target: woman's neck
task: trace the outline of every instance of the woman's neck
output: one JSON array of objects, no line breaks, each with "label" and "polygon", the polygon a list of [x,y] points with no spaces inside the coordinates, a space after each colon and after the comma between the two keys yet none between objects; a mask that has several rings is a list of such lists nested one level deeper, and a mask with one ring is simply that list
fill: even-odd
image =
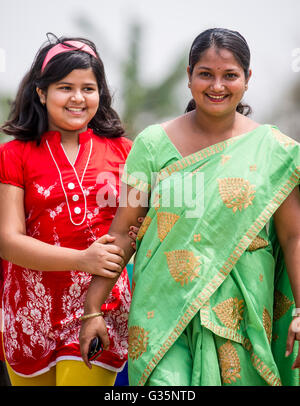
[{"label": "woman's neck", "polygon": [[215,116],[209,116],[203,112],[198,110],[192,111],[190,116],[191,122],[192,127],[195,132],[208,136],[220,137],[224,138],[224,134],[232,135],[240,119],[240,114],[235,111],[228,115],[219,117]]}]

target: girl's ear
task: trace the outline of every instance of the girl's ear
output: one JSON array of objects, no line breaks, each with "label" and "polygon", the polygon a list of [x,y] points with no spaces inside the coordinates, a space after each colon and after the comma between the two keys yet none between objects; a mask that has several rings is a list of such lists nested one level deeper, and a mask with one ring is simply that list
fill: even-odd
[{"label": "girl's ear", "polygon": [[188,87],[192,86],[191,85],[191,77],[190,66],[187,66],[187,73],[189,81],[188,83]]},{"label": "girl's ear", "polygon": [[248,75],[246,82],[247,87],[248,87],[248,83],[252,75],[252,70],[250,69],[249,68]]},{"label": "girl's ear", "polygon": [[46,103],[46,95],[45,91],[37,87],[36,86],[36,91],[40,99],[41,104],[45,105]]}]

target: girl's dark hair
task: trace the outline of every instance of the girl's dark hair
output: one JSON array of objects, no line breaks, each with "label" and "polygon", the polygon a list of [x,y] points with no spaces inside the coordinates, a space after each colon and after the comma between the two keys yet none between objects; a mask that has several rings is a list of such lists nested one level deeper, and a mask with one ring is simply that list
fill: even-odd
[{"label": "girl's dark hair", "polygon": [[[211,47],[215,47],[218,49],[227,49],[233,54],[237,61],[243,69],[245,74],[245,78],[247,79],[249,75],[250,57],[250,52],[249,47],[244,37],[239,32],[221,28],[212,28],[214,29],[209,29],[203,32],[196,37],[192,44],[189,55],[189,65],[190,73],[192,73],[195,65],[199,60],[204,52]],[[252,110],[250,106],[240,102],[236,109],[240,113],[246,115],[251,114]],[[192,99],[188,104],[185,113],[196,109],[196,105],[194,99]]]},{"label": "girl's dark hair", "polygon": [[[12,105],[8,119],[0,129],[4,133],[13,136],[17,139],[25,141],[34,140],[39,144],[43,133],[48,131],[48,120],[46,107],[41,104],[39,97],[36,91],[36,87],[46,91],[49,85],[59,81],[75,69],[84,69],[91,68],[96,78],[98,86],[100,99],[98,109],[95,115],[88,125],[94,132],[95,134],[108,137],[117,137],[125,135],[119,116],[111,106],[112,100],[106,80],[103,63],[98,54],[94,43],[84,38],[70,38],[64,37],[58,38],[51,34],[56,39],[51,42],[47,33],[48,41],[39,50],[30,69],[21,82],[15,99]],[[96,58],[83,51],[77,50],[61,53],[53,57],[46,66],[42,74],[41,68],[47,52],[54,46],[59,43],[63,43],[71,40],[80,41],[85,43],[93,49],[99,58]]]}]

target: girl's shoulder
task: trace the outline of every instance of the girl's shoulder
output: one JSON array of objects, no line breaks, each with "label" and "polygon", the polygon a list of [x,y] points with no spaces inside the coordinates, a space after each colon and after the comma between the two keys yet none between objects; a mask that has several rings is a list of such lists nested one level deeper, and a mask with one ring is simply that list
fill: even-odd
[{"label": "girl's shoulder", "polygon": [[1,144],[0,145],[0,153],[17,154],[23,154],[24,151],[26,147],[28,147],[30,142],[26,141],[16,140],[18,139],[14,139]]},{"label": "girl's shoulder", "polygon": [[123,136],[119,137],[106,137],[99,135],[94,134],[93,139],[95,143],[99,145],[99,147],[103,146],[107,149],[118,155],[120,155],[124,156],[128,155],[131,149],[133,141],[128,138]]}]

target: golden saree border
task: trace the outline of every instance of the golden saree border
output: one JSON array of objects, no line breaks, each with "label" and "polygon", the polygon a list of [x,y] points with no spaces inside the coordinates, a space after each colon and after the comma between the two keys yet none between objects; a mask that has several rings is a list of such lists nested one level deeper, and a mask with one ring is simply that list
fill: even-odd
[{"label": "golden saree border", "polygon": [[[244,135],[234,137],[203,149],[198,151],[171,164],[161,170],[158,174],[156,179],[156,183],[160,182],[170,176],[174,173],[182,170],[202,160],[224,151],[229,145],[231,145]],[[148,183],[138,178],[131,174],[127,173],[125,165],[124,171],[121,178],[122,181],[132,187],[137,189],[142,192],[149,192],[151,189],[151,184]],[[199,168],[197,168],[194,172],[200,171],[205,164],[204,164]]]},{"label": "golden saree border", "polygon": [[234,341],[240,343],[246,350],[250,351],[252,347],[252,345],[249,339],[243,336],[236,331],[230,328],[220,326],[212,322],[209,318],[209,301],[207,301],[201,309],[201,324],[208,329],[220,336]]},{"label": "golden saree border", "polygon": [[282,386],[282,384],[280,378],[275,375],[264,363],[262,360],[253,353],[250,356],[252,364],[254,367],[259,373],[264,380],[271,386]]},{"label": "golden saree border", "polygon": [[[205,148],[196,152],[173,163],[164,168],[159,172],[157,177],[156,182],[160,182],[160,181],[165,179],[170,176],[174,173],[182,170],[213,155],[217,154],[224,151],[228,146],[236,142],[243,135],[237,136]],[[197,169],[198,171],[201,167]]]},{"label": "golden saree border", "polygon": [[125,168],[122,176],[121,179],[121,180],[124,184],[125,183],[134,188],[137,189],[142,192],[149,192],[151,189],[151,185],[144,181],[139,179],[132,175],[127,173]]},{"label": "golden saree border", "polygon": [[207,301],[201,310],[201,324],[208,329],[214,333],[224,338],[240,343],[246,350],[250,352],[250,357],[252,364],[257,371],[264,380],[271,386],[282,386],[281,379],[277,376],[274,373],[253,351],[253,347],[249,339],[236,332],[231,329],[226,327],[222,327],[212,322],[209,318],[209,307]]},{"label": "golden saree border", "polygon": [[[277,192],[260,214],[236,246],[232,253],[224,263],[218,273],[205,287],[189,306],[161,347],[148,363],[141,376],[138,385],[144,385],[153,370],[164,355],[178,338],[183,331],[198,311],[203,307],[210,297],[228,276],[232,269],[251,242],[270,219],[276,210],[299,183],[300,175],[300,166],[297,166],[284,184]],[[280,378],[275,376],[273,372],[254,354],[252,354],[252,363],[262,377],[269,385],[281,385]]]}]

